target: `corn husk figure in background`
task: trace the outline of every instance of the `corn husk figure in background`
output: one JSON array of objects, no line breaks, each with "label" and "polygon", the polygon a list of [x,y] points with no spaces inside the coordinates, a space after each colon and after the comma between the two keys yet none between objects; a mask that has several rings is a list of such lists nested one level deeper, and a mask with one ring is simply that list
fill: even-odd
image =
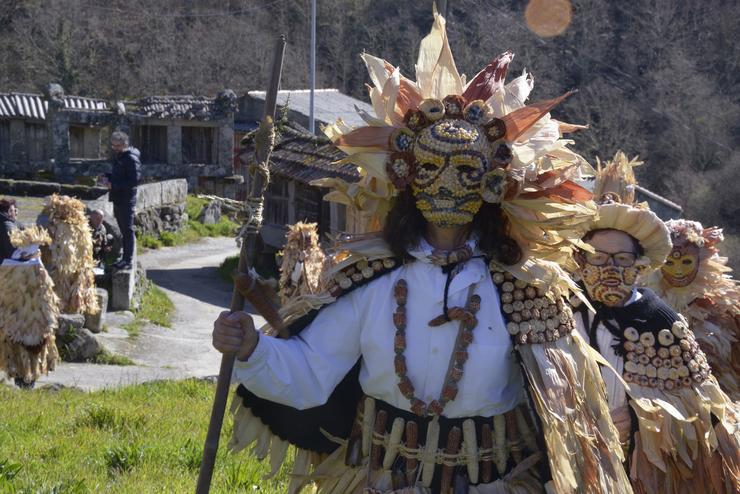
[{"label": "corn husk figure in background", "polygon": [[84,204],[77,199],[53,194],[43,212],[49,216],[49,231],[52,241],[48,248],[44,250],[44,261],[54,282],[56,292],[60,300],[60,309],[61,313],[82,314],[96,314],[100,309],[95,291],[92,234],[86,217]]},{"label": "corn husk figure in background", "polygon": [[723,389],[736,401],[740,399],[740,287],[730,274],[731,270],[727,265],[727,258],[720,256],[718,245],[723,239],[722,229],[716,227],[704,228],[699,222],[684,220],[670,220],[666,224],[671,233],[672,249],[661,269],[650,274],[644,282],[677,311],[686,316],[700,346],[706,354],[713,372]]},{"label": "corn husk figure in background", "polygon": [[[329,178],[315,183],[332,190],[325,198],[343,203],[362,220],[356,235],[335,245],[323,271],[326,285],[319,293],[294,297],[280,311],[293,338],[279,339],[260,335],[253,353],[235,363],[234,380],[241,383],[233,404],[234,430],[230,447],[237,451],[252,446],[257,458],[269,457],[273,474],[279,470],[291,443],[297,450],[289,493],[294,494],[315,481],[319,493],[430,493],[467,492],[472,494],[556,492],[631,493],[617,434],[610,418],[596,360],[583,340],[573,333],[573,316],[562,297],[574,286],[557,262],[567,263],[596,210],[589,192],[572,182],[591,167],[568,147],[561,133],[574,128],[551,119],[549,111],[564,98],[525,104],[534,82],[526,73],[505,84],[511,52],[498,56],[468,83],[457,71],[446,35],[444,18],[435,13],[431,34],[422,39],[414,82],[385,60],[363,54],[374,87],[369,88],[376,115],[362,114],[367,126],[352,129],[340,121],[323,130],[362,172],[358,184]],[[460,235],[454,240],[433,248],[428,232],[446,230]],[[223,327],[217,320],[214,341]]]},{"label": "corn husk figure in background", "polygon": [[317,228],[318,224],[300,222],[290,226],[286,238],[286,243],[282,253],[282,259],[280,270],[279,293],[281,302],[284,306],[288,301],[300,295],[318,294],[321,290],[322,274],[325,259],[325,255],[319,244]]},{"label": "corn husk figure in background", "polygon": [[579,275],[595,314],[578,299],[572,298],[578,330],[604,358],[609,365],[602,368],[612,416],[619,429],[625,451],[630,452],[629,469],[634,492],[642,494],[691,494],[695,493],[724,494],[737,493],[740,480],[740,409],[720,388],[707,360],[685,318],[673,310],[650,289],[636,287],[637,277],[660,268],[671,250],[671,238],[664,222],[642,204],[633,204],[635,179],[631,168],[639,163],[620,152],[604,167],[599,167],[595,189],[603,201],[599,206],[599,217],[591,225],[585,239],[590,247],[578,253]]},{"label": "corn husk figure in background", "polygon": [[55,340],[55,331],[57,327],[58,309],[58,299],[54,291],[54,284],[39,258],[39,245],[50,243],[51,239],[45,230],[37,226],[23,230],[16,230],[10,233],[11,242],[16,249],[11,259],[6,259],[0,267],[0,332],[0,368],[21,387],[32,387],[34,382],[41,376],[53,370],[59,358]]}]

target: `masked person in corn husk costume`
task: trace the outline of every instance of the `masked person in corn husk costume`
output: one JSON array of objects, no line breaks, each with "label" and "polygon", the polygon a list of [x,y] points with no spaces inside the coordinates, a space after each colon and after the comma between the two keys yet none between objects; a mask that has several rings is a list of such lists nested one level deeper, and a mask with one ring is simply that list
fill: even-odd
[{"label": "masked person in corn husk costume", "polygon": [[291,299],[299,296],[320,293],[322,286],[322,276],[325,259],[325,254],[319,244],[317,228],[318,224],[299,222],[290,226],[286,238],[285,246],[282,252],[282,260],[280,268],[279,290],[281,303],[285,304]]},{"label": "masked person in corn husk costume", "polygon": [[730,275],[731,269],[727,265],[727,258],[720,256],[718,245],[723,239],[722,229],[715,227],[705,228],[698,222],[686,220],[671,220],[666,223],[671,235],[672,249],[663,266],[645,278],[645,283],[678,312],[686,316],[700,346],[705,353],[713,372],[723,389],[736,401],[740,398],[740,286]]},{"label": "masked person in corn husk costume", "polygon": [[57,327],[58,309],[59,300],[54,292],[54,285],[40,259],[39,245],[51,243],[51,239],[46,231],[39,227],[35,226],[24,230],[16,229],[10,233],[10,240],[15,249],[11,258],[5,259],[0,267],[0,325],[0,366],[7,375],[15,380],[16,385],[22,388],[32,388],[36,380],[54,369],[59,357],[55,341],[55,331]]},{"label": "masked person in corn husk costume", "polygon": [[635,288],[637,278],[661,267],[671,248],[669,232],[663,221],[643,205],[633,204],[635,182],[632,167],[640,163],[619,152],[612,162],[598,171],[594,195],[603,199],[598,208],[598,219],[593,222],[584,239],[590,246],[576,254],[579,267],[577,272],[593,311],[584,303],[573,297],[578,331],[609,363],[602,370],[612,415],[629,456],[629,472],[635,493],[736,493],[740,480],[740,434],[738,430],[739,409],[720,388],[701,349],[685,318],[677,313],[648,288]]},{"label": "masked person in corn husk costume", "polygon": [[52,240],[51,244],[42,252],[44,261],[54,282],[55,290],[60,300],[60,312],[72,314],[94,314],[100,311],[95,289],[92,234],[86,217],[84,204],[77,199],[53,194],[49,199],[43,213],[48,214],[49,222],[48,227]]},{"label": "masked person in corn husk costume", "polygon": [[253,444],[256,457],[270,459],[274,475],[291,444],[297,447],[289,493],[315,482],[320,493],[438,493],[631,492],[616,431],[610,419],[595,354],[576,334],[571,311],[563,299],[573,284],[555,262],[570,259],[573,244],[586,232],[577,227],[595,213],[590,193],[571,182],[587,164],[567,148],[560,131],[573,128],[552,119],[548,113],[562,98],[525,105],[533,80],[526,73],[507,84],[503,83],[512,54],[502,53],[467,84],[455,68],[442,17],[436,14],[432,31],[421,43],[414,83],[383,59],[362,55],[374,84],[370,91],[376,115],[361,114],[369,125],[351,130],[340,121],[324,130],[362,171],[360,183],[321,182],[334,189],[328,198],[343,201],[365,217],[369,231],[382,227],[384,233],[359,235],[335,247],[326,267],[326,289],[318,295],[298,296],[280,309],[292,337],[283,339],[256,332],[246,313],[223,313],[214,325],[214,347],[237,355],[233,379],[240,384],[233,405],[235,424],[230,448],[238,451]]}]

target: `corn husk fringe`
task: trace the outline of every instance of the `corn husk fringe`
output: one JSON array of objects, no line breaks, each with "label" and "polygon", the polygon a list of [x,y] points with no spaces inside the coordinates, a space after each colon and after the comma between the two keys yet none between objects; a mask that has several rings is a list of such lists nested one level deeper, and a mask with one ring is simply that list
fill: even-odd
[{"label": "corn husk fringe", "polygon": [[[391,473],[389,469],[381,469],[368,475],[369,455],[365,454],[360,465],[356,467],[350,467],[345,464],[347,441],[339,438],[333,438],[340,446],[330,455],[321,455],[302,449],[290,447],[288,443],[271,433],[268,427],[237,399],[232,402],[232,412],[234,419],[234,430],[228,447],[233,453],[252,447],[251,452],[259,459],[269,458],[270,472],[264,479],[272,478],[280,469],[290,454],[293,459],[293,469],[290,474],[291,479],[287,493],[292,494],[307,492],[318,494],[361,494],[367,486],[391,493]],[[472,494],[538,494],[543,492],[542,482],[525,470],[516,472],[511,475],[492,483],[470,486],[468,492]],[[412,492],[422,494],[429,494],[431,490],[417,485]],[[547,492],[557,492],[553,486],[548,486]]]},{"label": "corn husk fringe", "polygon": [[736,493],[740,484],[740,432],[738,428],[740,413],[737,403],[733,403],[720,389],[715,379],[711,378],[702,384],[669,393],[658,389],[632,385],[628,391],[639,425],[631,462],[630,474],[636,494],[693,494],[698,492],[710,494],[725,494]]},{"label": "corn husk fringe", "polygon": [[53,282],[42,264],[36,263],[0,266],[0,305],[3,309],[0,313],[0,367],[11,377],[18,377],[30,382],[54,369],[59,357],[55,341],[55,331],[57,327],[58,309],[58,299],[54,291]]},{"label": "corn husk fringe", "polygon": [[530,386],[531,394],[542,424],[555,492],[562,493],[588,492],[597,493],[630,492],[629,481],[622,465],[624,459],[619,442],[618,434],[611,420],[599,368],[590,348],[576,333],[551,343],[517,346]]}]

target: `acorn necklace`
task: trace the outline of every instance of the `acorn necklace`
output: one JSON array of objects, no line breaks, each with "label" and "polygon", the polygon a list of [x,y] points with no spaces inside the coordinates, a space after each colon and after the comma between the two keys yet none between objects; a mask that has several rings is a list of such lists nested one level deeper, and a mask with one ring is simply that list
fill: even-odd
[{"label": "acorn necklace", "polygon": [[[401,277],[394,286],[394,296],[397,306],[393,316],[393,322],[396,329],[394,344],[395,357],[394,362],[395,372],[399,379],[398,387],[403,396],[411,401],[411,411],[418,416],[441,415],[447,403],[455,399],[458,392],[458,384],[464,374],[464,367],[468,357],[467,348],[473,340],[473,330],[477,325],[476,314],[480,308],[481,300],[480,296],[473,293],[476,285],[471,285],[468,294],[466,308],[454,307],[449,309],[446,314],[447,320],[455,320],[460,321],[457,337],[451,356],[440,397],[428,404],[416,396],[414,386],[407,374],[407,367],[405,355],[406,346],[406,305],[408,293],[408,288],[406,280]],[[440,325],[434,323],[438,318],[431,320],[429,325]]]}]

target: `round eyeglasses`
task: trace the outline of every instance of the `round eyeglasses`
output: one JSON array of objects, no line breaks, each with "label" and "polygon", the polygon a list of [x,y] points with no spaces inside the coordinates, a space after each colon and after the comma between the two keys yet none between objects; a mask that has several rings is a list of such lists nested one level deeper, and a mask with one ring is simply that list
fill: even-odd
[{"label": "round eyeglasses", "polygon": [[583,252],[583,255],[587,263],[594,266],[601,266],[606,265],[611,258],[613,266],[626,267],[631,267],[635,262],[638,256],[633,252],[623,252],[609,253],[597,250],[593,252]]}]

